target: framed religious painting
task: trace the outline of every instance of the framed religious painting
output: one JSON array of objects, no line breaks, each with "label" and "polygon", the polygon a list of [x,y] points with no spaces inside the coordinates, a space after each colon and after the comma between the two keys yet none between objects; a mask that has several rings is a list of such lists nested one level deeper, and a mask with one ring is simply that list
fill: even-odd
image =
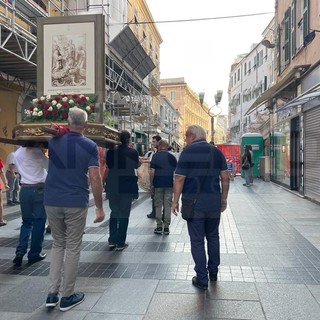
[{"label": "framed religious painting", "polygon": [[37,53],[37,91],[38,96],[56,95],[62,92],[66,94],[72,94],[95,95],[97,102],[103,102],[105,99],[105,42],[104,34],[105,24],[103,15],[98,14],[96,15],[88,15],[40,18],[37,21],[38,25],[37,38],[38,42]]}]

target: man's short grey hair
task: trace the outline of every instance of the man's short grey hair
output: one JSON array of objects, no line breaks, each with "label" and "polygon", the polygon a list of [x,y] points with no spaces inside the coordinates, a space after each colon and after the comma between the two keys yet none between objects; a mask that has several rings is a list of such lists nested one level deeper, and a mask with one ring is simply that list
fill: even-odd
[{"label": "man's short grey hair", "polygon": [[204,139],[206,140],[206,133],[204,129],[201,126],[197,125],[192,125],[188,127],[187,132],[193,134],[195,136],[195,140]]},{"label": "man's short grey hair", "polygon": [[81,128],[84,127],[86,120],[87,122],[88,117],[87,112],[77,107],[73,107],[69,109],[68,118],[70,125]]},{"label": "man's short grey hair", "polygon": [[158,149],[162,149],[163,151],[163,149],[167,150],[169,147],[169,143],[165,140],[161,139],[158,143]]}]

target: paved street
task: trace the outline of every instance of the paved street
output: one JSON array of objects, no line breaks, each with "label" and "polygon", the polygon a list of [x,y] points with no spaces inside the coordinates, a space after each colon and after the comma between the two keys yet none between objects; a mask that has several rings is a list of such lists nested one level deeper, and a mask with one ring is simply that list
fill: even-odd
[{"label": "paved street", "polygon": [[[108,220],[98,225],[93,224],[94,208],[90,208],[83,243],[76,290],[86,292],[86,301],[67,312],[62,312],[57,308],[49,312],[44,305],[47,293],[51,241],[51,235],[45,235],[44,250],[48,255],[47,259],[29,266],[25,260],[21,268],[13,267],[12,262],[18,237],[21,220],[16,206],[5,210],[8,226],[0,227],[0,320],[40,319],[66,319],[79,320],[108,319],[117,320],[180,319],[184,320],[209,319],[259,319],[316,320],[320,318],[320,207],[270,182],[256,180],[252,188],[242,187],[243,179],[237,177],[231,183],[228,209],[223,215],[221,226],[221,265],[218,282],[210,284],[206,293],[192,286],[191,279],[195,274],[186,224],[180,217],[173,217],[169,236],[153,234],[155,222],[145,217],[151,207],[151,201],[148,194],[141,192],[139,200],[135,201],[131,215],[128,233],[129,248],[122,252],[109,251],[107,243],[108,233]],[[106,200],[105,207],[108,218],[110,211]]]}]

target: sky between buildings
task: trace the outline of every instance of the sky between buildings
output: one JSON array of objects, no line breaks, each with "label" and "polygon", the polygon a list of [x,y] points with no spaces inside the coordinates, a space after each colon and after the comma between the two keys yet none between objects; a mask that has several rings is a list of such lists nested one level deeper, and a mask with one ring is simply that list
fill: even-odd
[{"label": "sky between buildings", "polygon": [[[228,109],[228,88],[230,68],[238,54],[250,52],[251,44],[260,42],[263,38],[262,34],[274,15],[274,0],[227,0],[223,1],[211,0],[146,0],[155,22],[200,19],[209,19],[200,21],[157,23],[157,27],[163,39],[160,49],[160,64],[161,78],[173,78],[184,77],[189,86],[197,93],[201,91],[205,91],[205,101],[211,106],[215,105],[214,95],[217,90],[223,90],[223,96],[221,104],[222,114],[226,114]],[[243,15],[257,14],[260,13],[269,13],[267,14],[244,17],[233,17]],[[234,18],[216,19],[210,18],[228,17]],[[211,109],[218,112],[216,108]]]}]

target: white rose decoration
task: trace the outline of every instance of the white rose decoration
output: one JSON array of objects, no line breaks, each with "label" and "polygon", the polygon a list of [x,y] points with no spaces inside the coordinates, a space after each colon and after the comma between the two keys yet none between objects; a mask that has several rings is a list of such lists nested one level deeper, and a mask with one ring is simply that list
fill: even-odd
[{"label": "white rose decoration", "polygon": [[35,103],[39,100],[36,98],[32,100],[32,103]]},{"label": "white rose decoration", "polygon": [[58,103],[56,102],[58,101],[54,100],[50,103],[54,106]]},{"label": "white rose decoration", "polygon": [[62,100],[64,102],[68,101],[68,98],[67,97],[63,97]]},{"label": "white rose decoration", "polygon": [[54,109],[50,106],[48,109],[49,112],[50,110],[50,112]]},{"label": "white rose decoration", "polygon": [[46,100],[50,100],[51,99],[51,95],[47,95],[46,98]]},{"label": "white rose decoration", "polygon": [[35,111],[33,111],[32,114],[32,116],[37,116],[37,112]]},{"label": "white rose decoration", "polygon": [[41,96],[40,99],[42,101],[44,101],[46,98],[43,96]]},{"label": "white rose decoration", "polygon": [[56,106],[58,110],[62,107],[62,106],[59,102]]},{"label": "white rose decoration", "polygon": [[71,98],[69,101],[69,104],[73,104],[74,102]]},{"label": "white rose decoration", "polygon": [[91,109],[90,105],[89,107],[88,105],[86,108],[87,111],[90,111]]},{"label": "white rose decoration", "polygon": [[33,111],[37,113],[39,110],[36,106],[33,110]]},{"label": "white rose decoration", "polygon": [[37,115],[39,117],[41,117],[43,114],[42,110],[41,112],[40,110]]}]

